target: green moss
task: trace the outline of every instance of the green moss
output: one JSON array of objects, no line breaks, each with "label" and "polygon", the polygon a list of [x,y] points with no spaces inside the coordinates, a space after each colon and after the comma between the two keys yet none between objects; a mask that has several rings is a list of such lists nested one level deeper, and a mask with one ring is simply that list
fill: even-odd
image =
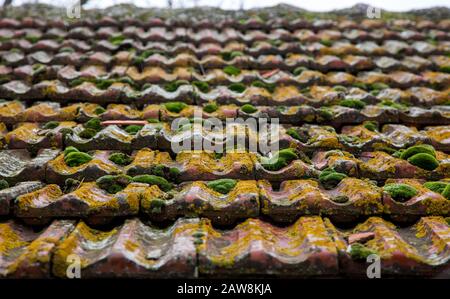
[{"label": "green moss", "polygon": [[236,180],[232,179],[220,179],[212,181],[211,181],[207,183],[208,188],[213,189],[213,190],[222,194],[227,194],[236,186],[237,182]]},{"label": "green moss", "polygon": [[179,113],[188,106],[188,105],[182,102],[170,102],[165,104],[164,103],[165,108],[169,111],[175,113]]},{"label": "green moss", "polygon": [[82,152],[71,152],[64,156],[64,160],[66,164],[70,167],[74,167],[87,163],[93,159],[92,156],[86,153]]},{"label": "green moss", "polygon": [[207,104],[203,107],[203,110],[207,113],[212,113],[218,110],[218,106],[215,102],[211,102]]},{"label": "green moss", "polygon": [[233,66],[226,66],[223,70],[227,75],[232,76],[236,76],[240,74],[241,72],[241,70],[240,69]]},{"label": "green moss", "polygon": [[150,203],[150,208],[149,206],[151,213],[157,214],[159,214],[161,213],[163,208],[164,208],[166,204],[164,200],[159,199],[155,198],[156,199],[152,199]]},{"label": "green moss", "polygon": [[425,153],[418,153],[407,159],[408,162],[416,166],[426,170],[431,171],[435,169],[439,166],[439,162],[436,158],[429,154]]},{"label": "green moss", "polygon": [[159,119],[151,118],[150,118],[146,120],[148,121],[146,122],[151,123],[159,123]]},{"label": "green moss", "polygon": [[102,107],[100,106],[98,107],[96,107],[94,111],[95,114],[98,115],[103,113],[107,111]]},{"label": "green moss", "polygon": [[231,52],[226,52],[222,53],[222,58],[227,61],[231,60],[237,57],[245,55],[240,51],[233,51]]},{"label": "green moss", "polygon": [[446,73],[450,73],[450,65],[444,65],[446,66],[441,66],[439,70],[442,72]]},{"label": "green moss", "polygon": [[327,47],[331,47],[333,44],[333,42],[331,40],[323,39],[320,41],[321,44]]},{"label": "green moss", "polygon": [[377,105],[382,106],[384,106],[394,108],[400,110],[407,110],[408,108],[409,107],[405,105],[400,103],[393,102],[393,101],[388,99],[384,99]]},{"label": "green moss", "polygon": [[244,104],[246,105],[243,105],[240,109],[244,112],[248,114],[251,114],[257,111],[257,107],[256,109],[253,105],[249,104]]},{"label": "green moss", "polygon": [[128,133],[134,135],[138,133],[143,127],[144,126],[138,125],[130,125],[126,127],[125,128],[124,130]]},{"label": "green moss", "polygon": [[365,121],[363,124],[364,128],[368,129],[369,130],[374,132],[378,130],[378,123],[374,121]]},{"label": "green moss", "polygon": [[187,85],[190,83],[188,81],[184,80],[179,80],[175,81],[168,83],[164,85],[164,89],[169,92],[174,92],[180,87],[178,86]]},{"label": "green moss", "polygon": [[109,157],[108,159],[114,163],[119,165],[124,166],[128,165],[134,160],[130,156],[124,153],[112,153]]},{"label": "green moss", "polygon": [[8,188],[9,188],[9,184],[6,180],[2,179],[0,179],[0,190],[2,190]]},{"label": "green moss", "polygon": [[25,35],[25,39],[31,43],[34,44],[38,42],[41,38],[38,36],[27,35],[26,37]]},{"label": "green moss", "polygon": [[373,250],[368,248],[362,244],[358,243],[353,243],[350,248],[350,250],[349,252],[352,259],[357,260],[361,260],[366,261],[368,256],[372,255],[373,254],[377,254],[377,252]]},{"label": "green moss", "polygon": [[111,44],[118,46],[116,45],[120,45],[125,39],[125,36],[124,36],[120,34],[118,35],[113,36],[108,39],[110,43],[113,43]]},{"label": "green moss", "polygon": [[342,106],[357,109],[362,109],[366,106],[365,102],[362,101],[358,99],[344,99],[339,102],[339,105]]},{"label": "green moss", "polygon": [[107,175],[103,176],[96,180],[96,184],[102,189],[106,190],[109,193],[114,194],[123,190],[131,181],[131,177],[126,175]]},{"label": "green moss", "polygon": [[173,179],[171,180],[176,180],[178,179],[180,174],[180,170],[178,168],[172,167],[170,168],[169,169],[169,178]]},{"label": "green moss", "polygon": [[340,92],[347,92],[347,88],[341,85],[337,85],[333,87],[333,91]]},{"label": "green moss", "polygon": [[84,127],[87,129],[91,129],[97,132],[101,130],[102,130],[101,120],[98,118],[91,118],[90,120],[84,123]]},{"label": "green moss", "polygon": [[293,75],[296,76],[300,75],[302,72],[307,70],[307,68],[305,67],[298,67],[293,70]]},{"label": "green moss", "polygon": [[246,87],[244,84],[240,83],[233,83],[228,86],[229,91],[230,90],[238,93],[241,93],[245,91]]},{"label": "green moss", "polygon": [[54,129],[59,126],[59,122],[55,121],[50,121],[48,122],[43,125],[43,129]]},{"label": "green moss", "polygon": [[85,129],[78,134],[79,136],[80,137],[86,139],[90,139],[94,137],[97,133],[97,131],[87,128],[89,129]]},{"label": "green moss", "polygon": [[405,160],[419,153],[425,153],[430,155],[434,157],[436,157],[436,154],[434,149],[431,145],[423,144],[419,144],[421,145],[417,145],[410,147],[401,153],[400,158]]},{"label": "green moss", "polygon": [[193,81],[192,84],[194,86],[202,92],[205,93],[209,92],[209,90],[210,88],[208,83],[207,82],[199,81]]},{"label": "green moss", "polygon": [[386,84],[382,83],[374,83],[369,86],[369,88],[372,90],[380,90],[387,89],[390,87]]},{"label": "green moss", "polygon": [[144,183],[152,185],[157,185],[161,190],[166,192],[172,189],[173,185],[164,178],[157,176],[153,175],[149,175],[145,174],[147,175],[139,175],[132,178],[132,182],[137,182]]},{"label": "green moss", "polygon": [[65,148],[64,153],[65,156],[72,152],[78,152],[80,151],[76,148],[72,146],[69,146]]},{"label": "green moss", "polygon": [[389,194],[395,201],[401,202],[405,202],[407,201],[418,194],[418,191],[413,187],[409,185],[400,183],[395,183],[391,184],[386,184],[383,188],[383,190]]},{"label": "green moss", "polygon": [[293,128],[288,128],[290,129],[286,130],[286,134],[287,134],[293,138],[299,140],[301,140],[301,138],[298,132]]},{"label": "green moss", "polygon": [[291,148],[286,148],[288,149],[283,149],[274,154],[271,158],[263,157],[261,159],[261,163],[264,168],[270,171],[277,171],[288,165],[294,160],[299,158],[296,152]]},{"label": "green moss", "polygon": [[266,83],[262,81],[258,80],[254,81],[253,81],[251,85],[255,87],[262,88],[263,88],[270,92],[271,93],[273,93],[276,87],[276,84],[274,83]]},{"label": "green moss", "polygon": [[320,119],[327,121],[331,120],[333,118],[333,114],[332,110],[327,107],[321,107],[318,111]]},{"label": "green moss", "polygon": [[445,197],[446,199],[450,200],[450,184],[447,184],[447,185],[443,191],[442,191],[441,195]]},{"label": "green moss", "polygon": [[434,192],[441,194],[442,194],[445,189],[449,184],[449,183],[437,181],[435,182],[427,182],[423,184],[423,186],[429,189]]},{"label": "green moss", "polygon": [[359,88],[365,90],[369,89],[368,88],[368,87],[365,83],[361,82],[355,82],[354,84],[353,82],[353,87]]},{"label": "green moss", "polygon": [[319,180],[325,189],[332,189],[336,187],[342,179],[346,178],[347,176],[346,174],[340,173],[331,168],[326,168],[321,172],[319,176]]}]

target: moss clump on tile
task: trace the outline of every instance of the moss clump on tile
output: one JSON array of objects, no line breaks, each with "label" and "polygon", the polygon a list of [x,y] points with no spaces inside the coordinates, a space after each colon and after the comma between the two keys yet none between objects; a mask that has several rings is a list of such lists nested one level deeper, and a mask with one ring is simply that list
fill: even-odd
[{"label": "moss clump on tile", "polygon": [[102,108],[104,107],[98,106],[100,107],[96,107],[94,111],[95,114],[98,115],[103,113],[106,112],[106,109]]},{"label": "moss clump on tile", "polygon": [[203,110],[207,113],[212,113],[218,110],[218,106],[215,102],[211,102],[207,104],[203,107]]},{"label": "moss clump on tile", "polygon": [[342,204],[347,202],[349,201],[349,197],[344,195],[340,195],[332,198],[331,199],[333,202]]},{"label": "moss clump on tile", "polygon": [[232,179],[220,179],[212,181],[211,181],[207,183],[208,188],[213,189],[213,190],[222,194],[227,194],[236,186],[237,182],[236,180]]},{"label": "moss clump on tile", "polygon": [[46,123],[45,123],[42,128],[45,129],[54,129],[58,127],[59,126],[59,122],[55,121],[50,121]]},{"label": "moss clump on tile", "polygon": [[412,146],[403,151],[400,156],[401,159],[405,159],[405,160],[419,153],[425,153],[430,155],[434,157],[436,157],[436,154],[434,148],[430,145],[425,144],[422,144],[418,145]]},{"label": "moss clump on tile", "polygon": [[69,147],[66,147],[64,151],[64,155],[66,155],[72,152],[78,152],[80,151],[76,148],[72,146],[67,146]]},{"label": "moss clump on tile", "polygon": [[232,51],[230,52],[224,52],[221,54],[223,59],[227,61],[233,60],[233,59],[237,57],[245,55],[240,51]]},{"label": "moss clump on tile", "polygon": [[164,103],[165,108],[169,111],[173,113],[179,113],[188,106],[188,105],[182,102],[170,102],[165,104]]},{"label": "moss clump on tile", "polygon": [[175,92],[180,86],[184,85],[188,85],[189,83],[188,81],[184,80],[178,80],[176,81],[175,81],[168,83],[164,85],[164,89],[169,92]]},{"label": "moss clump on tile", "polygon": [[367,247],[360,243],[355,243],[351,245],[350,248],[349,252],[352,259],[357,260],[364,260],[364,262],[367,258],[369,256],[373,254],[377,254],[377,252]]},{"label": "moss clump on tile", "polygon": [[97,133],[98,132],[92,129],[88,128],[86,129],[85,129],[78,134],[79,137],[86,139],[90,139],[94,137]]},{"label": "moss clump on tile", "polygon": [[199,90],[204,93],[210,92],[209,91],[210,88],[208,83],[207,82],[199,81],[193,81],[192,84],[194,86]]},{"label": "moss clump on tile", "polygon": [[125,36],[124,36],[120,34],[119,35],[113,36],[108,39],[108,41],[112,44],[117,46],[121,44],[125,39]]},{"label": "moss clump on tile", "polygon": [[91,118],[89,121],[85,122],[83,126],[87,129],[91,129],[97,132],[101,130],[102,129],[101,120],[98,118]]},{"label": "moss clump on tile", "polygon": [[0,190],[2,190],[8,188],[9,188],[9,184],[6,180],[2,179],[0,179]]},{"label": "moss clump on tile", "polygon": [[409,185],[401,183],[394,183],[392,184],[386,184],[383,188],[383,190],[389,194],[393,199],[394,200],[400,202],[405,202],[412,198],[418,194],[418,191],[413,187]]},{"label": "moss clump on tile", "polygon": [[121,191],[126,188],[126,187],[131,181],[131,177],[126,175],[107,175],[103,176],[96,180],[96,182],[97,186],[106,191],[109,193],[114,194]]},{"label": "moss clump on tile", "polygon": [[339,105],[345,107],[356,109],[358,109],[358,110],[362,109],[366,106],[365,102],[362,101],[358,99],[344,99],[339,102]]},{"label": "moss clump on tile", "polygon": [[84,164],[87,163],[93,159],[92,156],[86,153],[77,151],[79,152],[70,152],[69,154],[65,155],[64,156],[64,162],[70,167],[76,167]]},{"label": "moss clump on tile", "polygon": [[298,132],[293,128],[288,128],[290,129],[286,130],[286,134],[287,134],[293,138],[297,140],[301,140],[301,138]]},{"label": "moss clump on tile", "polygon": [[299,157],[296,152],[292,149],[290,148],[286,148],[288,149],[283,149],[275,153],[273,156],[269,158],[265,157],[261,157],[261,165],[266,169],[270,171],[277,171],[285,167],[290,164],[293,160],[298,159]]},{"label": "moss clump on tile", "polygon": [[233,66],[226,66],[223,70],[227,75],[232,76],[236,76],[240,74],[241,72],[241,70],[240,69]]},{"label": "moss clump on tile", "polygon": [[251,114],[257,111],[257,107],[256,109],[253,105],[249,104],[244,104],[246,105],[243,105],[240,109],[244,112],[248,114]]},{"label": "moss clump on tile", "polygon": [[136,135],[143,127],[142,125],[128,125],[124,130],[128,133],[132,135]]},{"label": "moss clump on tile", "polygon": [[431,155],[424,153],[418,153],[407,159],[407,161],[411,164],[421,168],[429,171],[433,171],[435,169],[439,166],[439,162],[436,158]]},{"label": "moss clump on tile", "polygon": [[166,192],[171,190],[174,186],[164,178],[159,176],[144,174],[146,175],[139,175],[132,178],[133,183],[134,182],[145,183],[151,185],[157,185],[161,190]]},{"label": "moss clump on tile", "polygon": [[124,153],[112,153],[109,157],[108,159],[114,163],[119,165],[124,166],[128,165],[134,160],[130,156]]},{"label": "moss clump on tile", "polygon": [[365,128],[370,131],[373,131],[374,132],[378,130],[378,126],[379,126],[377,122],[373,121],[365,121],[363,124],[364,128]]},{"label": "moss clump on tile", "polygon": [[435,182],[427,182],[422,185],[434,192],[438,193],[445,197],[446,199],[450,199],[450,183],[437,181]]},{"label": "moss clump on tile", "polygon": [[377,82],[377,83],[370,84],[369,87],[372,90],[381,90],[390,88],[389,85],[388,85],[384,83]]},{"label": "moss clump on tile", "polygon": [[330,168],[326,168],[320,173],[319,178],[320,183],[322,184],[325,189],[332,189],[336,187],[340,182],[343,179],[347,177],[347,175],[343,173],[336,172],[334,169]]},{"label": "moss clump on tile", "polygon": [[150,207],[149,205],[150,212],[155,214],[159,214],[162,212],[162,208],[164,208],[166,204],[164,200],[159,199],[155,198],[157,199],[152,199],[150,202]]},{"label": "moss clump on tile", "polygon": [[240,83],[233,83],[228,86],[228,89],[234,92],[241,93],[245,91],[246,90],[246,86],[244,84]]},{"label": "moss clump on tile", "polygon": [[268,92],[273,93],[276,87],[276,84],[272,83],[266,83],[262,81],[258,80],[251,82],[251,85],[255,87],[262,88],[266,89]]},{"label": "moss clump on tile", "polygon": [[302,72],[307,70],[307,68],[305,67],[298,67],[294,69],[292,73],[293,73],[294,76],[297,76],[301,74]]}]

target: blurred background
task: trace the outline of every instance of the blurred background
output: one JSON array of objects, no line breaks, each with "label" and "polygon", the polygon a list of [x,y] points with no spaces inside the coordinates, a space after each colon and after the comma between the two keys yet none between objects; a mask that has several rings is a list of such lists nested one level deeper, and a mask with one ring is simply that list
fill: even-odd
[{"label": "blurred background", "polygon": [[[207,6],[233,10],[273,6],[281,3],[297,6],[308,10],[321,12],[350,7],[362,2],[361,0],[336,0],[334,1],[326,0],[248,0],[38,0],[0,0],[3,6],[7,6],[11,5],[18,6],[27,3],[41,3],[62,6],[66,6],[74,3],[80,1],[84,9],[99,8],[104,8],[114,5],[127,3],[142,7],[160,7],[181,8],[202,7]],[[403,11],[438,6],[443,6],[450,7],[450,0],[393,0],[389,1],[383,0],[364,0],[362,3],[392,11]]]}]

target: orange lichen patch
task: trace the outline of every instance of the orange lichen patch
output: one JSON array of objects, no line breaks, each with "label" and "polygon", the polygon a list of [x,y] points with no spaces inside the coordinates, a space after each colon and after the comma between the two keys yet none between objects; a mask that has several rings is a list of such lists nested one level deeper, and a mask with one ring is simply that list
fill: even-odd
[{"label": "orange lichen patch", "polygon": [[277,101],[284,101],[288,99],[296,97],[299,95],[299,91],[296,86],[292,85],[288,85],[290,86],[277,86],[273,94],[273,98]]},{"label": "orange lichen patch", "polygon": [[270,92],[266,90],[267,89],[260,87],[250,86],[246,88],[246,89],[239,97],[238,95],[238,99],[243,100],[247,100],[251,97],[258,96],[266,98],[270,98],[271,96]]},{"label": "orange lichen patch", "polygon": [[344,178],[339,184],[336,189],[342,194],[346,196],[353,202],[355,206],[363,208],[362,212],[367,214],[371,214],[374,212],[373,209],[381,213],[383,211],[382,196],[382,190],[375,185],[365,180],[358,179],[354,178]]},{"label": "orange lichen patch", "polygon": [[338,149],[343,148],[339,141],[337,134],[331,129],[327,129],[326,127],[316,126],[311,126],[308,131],[309,137],[308,144],[312,146],[318,147]]},{"label": "orange lichen patch", "polygon": [[355,80],[355,77],[351,74],[344,72],[333,72],[327,74],[327,81],[332,85],[348,84],[352,84]]},{"label": "orange lichen patch", "polygon": [[426,259],[420,254],[416,248],[406,242],[395,229],[395,225],[377,217],[370,217],[367,221],[362,224],[360,224],[354,229],[354,233],[361,232],[371,231],[375,233],[375,237],[363,245],[373,250],[383,259],[388,259],[399,254],[403,255],[407,258],[422,263],[426,263]]},{"label": "orange lichen patch", "polygon": [[1,103],[0,106],[0,115],[4,117],[13,117],[25,110],[25,107],[21,102],[17,101],[8,101],[10,102]]},{"label": "orange lichen patch", "polygon": [[34,105],[28,108],[20,114],[19,118],[23,120],[32,121],[36,120],[34,119],[36,115],[51,116],[57,116],[58,112],[55,108],[54,105],[50,105],[49,103],[39,103],[41,104]]},{"label": "orange lichen patch", "polygon": [[430,248],[430,253],[438,259],[438,264],[440,261],[445,262],[445,258],[449,255],[444,254],[447,252],[450,252],[450,227],[447,223],[443,217],[438,217],[434,216],[432,217],[424,217],[413,227],[416,231],[416,237],[420,239],[427,237],[429,241],[431,241],[432,245]]},{"label": "orange lichen patch", "polygon": [[37,134],[39,132],[40,128],[38,123],[22,123],[16,128],[7,134],[5,137],[6,142],[9,143],[13,137],[14,137],[20,140],[25,140],[30,143],[37,142],[43,138],[44,137]]},{"label": "orange lichen patch", "polygon": [[315,85],[311,87],[309,93],[312,98],[317,99],[321,99],[327,96],[330,92],[334,92],[335,91],[331,88],[333,87],[325,86],[319,86]]},{"label": "orange lichen patch", "polygon": [[282,192],[287,192],[289,196],[285,199],[289,202],[305,198],[305,197],[310,196],[313,198],[323,198],[324,195],[320,191],[318,182],[313,180],[289,180],[284,182],[283,188]]},{"label": "orange lichen patch", "polygon": [[[298,258],[298,263],[304,260],[304,255],[314,251],[336,253],[336,248],[334,242],[330,237],[324,224],[320,217],[315,216],[313,217],[302,217],[293,225],[287,228],[281,228],[270,225],[256,219],[249,219],[237,226],[232,233],[237,234],[237,238],[227,245],[214,251],[208,251],[208,257],[213,264],[222,267],[232,267],[240,259],[249,254],[253,243],[264,247],[268,255],[275,259],[282,260],[287,257],[294,258]],[[217,238],[207,235],[207,243],[210,239]],[[304,252],[304,248],[308,248],[308,252]],[[204,250],[209,247],[203,247]]]},{"label": "orange lichen patch", "polygon": [[[85,183],[82,183],[79,188],[69,194],[87,203],[91,210],[96,210],[104,208],[113,209],[119,209],[119,200],[117,196],[110,195],[105,191],[97,186],[96,182],[89,182]],[[138,201],[137,196],[135,202],[131,201],[130,205],[133,205],[135,208],[138,207]]]},{"label": "orange lichen patch", "polygon": [[147,148],[144,148],[140,150],[134,155],[134,159],[132,163],[128,166],[125,168],[128,169],[137,166],[145,168],[148,168],[155,165],[162,164],[168,164],[173,163],[173,161],[168,152],[160,152],[156,150],[155,151]]},{"label": "orange lichen patch", "polygon": [[58,245],[53,258],[53,273],[59,277],[66,277],[66,271],[71,262],[68,257],[73,254],[77,255],[80,259],[80,265],[82,269],[88,267],[90,260],[86,259],[82,253],[84,252],[85,248],[95,248],[97,256],[90,257],[100,259],[108,254],[108,250],[103,250],[115,241],[118,231],[117,227],[107,232],[105,232],[93,229],[88,226],[81,220],[72,233],[62,242]]},{"label": "orange lichen patch", "polygon": [[450,126],[436,126],[434,127],[429,127],[425,128],[425,133],[428,137],[437,142],[441,143],[450,144]]},{"label": "orange lichen patch", "polygon": [[329,233],[330,236],[334,242],[338,251],[346,251],[347,247],[347,244],[344,238],[344,234],[337,230],[336,228],[331,222],[328,218],[324,218],[323,221],[326,228]]},{"label": "orange lichen patch", "polygon": [[380,137],[380,134],[369,130],[362,125],[357,125],[359,126],[355,126],[348,128],[345,132],[345,134],[349,136],[357,137],[361,143],[364,143]]},{"label": "orange lichen patch", "polygon": [[66,164],[64,160],[64,154],[59,155],[54,160],[49,161],[48,166],[53,168],[57,172],[64,175],[68,175],[76,173],[94,165],[106,172],[112,174],[121,172],[121,169],[116,166],[113,162],[107,162],[102,159],[98,158],[103,153],[100,151],[96,151],[93,156],[94,158],[87,163],[77,166],[71,167]]},{"label": "orange lichen patch", "polygon": [[15,201],[16,206],[18,207],[20,211],[25,211],[31,208],[38,208],[47,206],[52,203],[58,200],[63,194],[59,186],[54,184],[50,184],[38,190],[19,196]]},{"label": "orange lichen patch", "polygon": [[111,114],[117,116],[124,116],[131,119],[142,118],[142,114],[141,111],[132,108],[128,105],[120,104],[109,104],[106,109],[108,114]]},{"label": "orange lichen patch", "polygon": [[16,253],[18,249],[28,245],[29,242],[25,240],[19,235],[17,231],[13,230],[11,222],[0,223],[0,257],[7,257]]},{"label": "orange lichen patch", "polygon": [[150,210],[151,208],[151,202],[154,200],[165,200],[169,198],[169,194],[164,192],[156,185],[150,185],[152,186],[140,187],[138,198],[140,198],[140,203],[141,207],[145,210]]},{"label": "orange lichen patch", "polygon": [[404,163],[404,160],[397,158],[393,157],[387,153],[379,151],[375,151],[377,152],[372,152],[372,157],[368,160],[364,162],[359,161],[359,167],[362,172],[378,173],[379,172],[386,172],[394,174],[397,168],[396,166],[400,163]]},{"label": "orange lichen patch", "polygon": [[140,203],[144,205],[150,200],[156,198],[164,198],[164,192],[160,190],[157,185],[148,186],[147,184],[137,183],[130,183],[125,189],[117,193],[115,197],[119,197],[124,196],[126,199],[129,206],[132,211],[138,212]]}]

